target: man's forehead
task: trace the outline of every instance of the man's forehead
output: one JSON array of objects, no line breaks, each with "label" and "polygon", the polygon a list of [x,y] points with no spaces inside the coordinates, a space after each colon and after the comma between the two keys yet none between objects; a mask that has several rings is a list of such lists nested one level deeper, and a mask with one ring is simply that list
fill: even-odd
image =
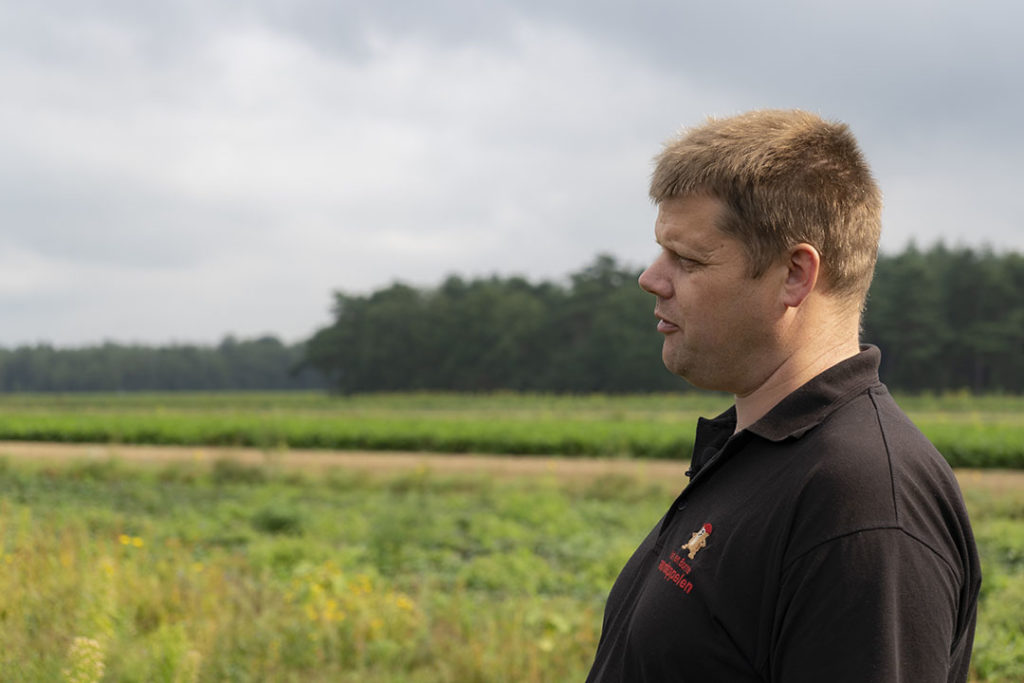
[{"label": "man's forehead", "polygon": [[665,200],[659,204],[655,227],[655,240],[663,246],[684,245],[692,249],[709,252],[719,249],[731,238],[719,229],[719,219],[724,206],[720,201],[710,196],[697,195]]}]

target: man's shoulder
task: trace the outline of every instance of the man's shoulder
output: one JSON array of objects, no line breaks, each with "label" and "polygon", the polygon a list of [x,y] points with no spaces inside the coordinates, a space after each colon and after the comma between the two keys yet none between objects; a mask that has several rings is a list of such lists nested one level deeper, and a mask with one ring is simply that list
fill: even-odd
[{"label": "man's shoulder", "polygon": [[793,443],[793,448],[801,452],[804,469],[800,473],[794,511],[798,533],[809,545],[863,529],[895,526],[897,517],[893,491],[892,470],[885,435],[869,392],[865,391],[831,413],[825,421]]},{"label": "man's shoulder", "polygon": [[805,436],[814,443],[823,456],[837,459],[844,463],[854,466],[878,459],[888,461],[893,471],[903,468],[941,463],[940,468],[951,475],[951,471],[941,454],[899,406],[883,384],[875,384],[848,398],[835,408],[821,424]]},{"label": "man's shoulder", "polygon": [[821,425],[820,434],[814,435],[821,443],[821,453],[850,475],[878,478],[890,483],[897,494],[904,488],[926,489],[935,485],[945,489],[951,484],[957,488],[953,471],[943,456],[900,407],[881,383],[867,389],[838,409]]},{"label": "man's shoulder", "polygon": [[946,523],[951,519],[966,519],[955,475],[942,456],[898,406],[882,385],[865,390],[832,413],[828,419],[801,439],[811,461],[802,478],[795,513],[797,537],[802,537],[807,547],[861,531],[886,528],[898,529],[927,542],[947,541],[950,533]]}]

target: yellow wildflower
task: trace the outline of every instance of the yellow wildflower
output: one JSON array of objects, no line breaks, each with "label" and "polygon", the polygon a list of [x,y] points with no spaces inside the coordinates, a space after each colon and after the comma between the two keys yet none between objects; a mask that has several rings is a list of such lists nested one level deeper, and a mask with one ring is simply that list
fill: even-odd
[{"label": "yellow wildflower", "polygon": [[350,587],[351,592],[356,595],[367,594],[371,593],[373,589],[369,575],[361,574],[355,578]]}]

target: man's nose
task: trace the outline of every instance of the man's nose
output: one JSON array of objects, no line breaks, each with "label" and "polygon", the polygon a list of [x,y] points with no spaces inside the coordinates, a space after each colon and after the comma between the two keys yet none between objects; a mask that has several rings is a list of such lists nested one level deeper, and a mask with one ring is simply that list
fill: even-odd
[{"label": "man's nose", "polygon": [[659,258],[653,262],[649,267],[642,272],[638,279],[639,286],[645,291],[660,298],[669,298],[671,295],[671,283],[662,273],[659,264],[661,259]]}]

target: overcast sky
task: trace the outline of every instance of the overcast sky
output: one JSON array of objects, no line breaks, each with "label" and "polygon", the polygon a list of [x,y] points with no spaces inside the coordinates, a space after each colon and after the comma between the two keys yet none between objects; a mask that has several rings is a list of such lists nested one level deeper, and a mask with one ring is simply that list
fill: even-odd
[{"label": "overcast sky", "polygon": [[1024,251],[1024,125],[1024,3],[983,1],[733,2],[560,0],[339,2],[335,0],[0,1],[0,346],[47,342],[69,347],[101,342],[217,342],[228,333],[245,338],[268,333],[296,342],[329,322],[333,290],[364,294],[396,281],[435,286],[448,274],[562,278],[603,252],[640,266],[655,253],[647,186],[653,154],[680,127],[758,107],[804,108],[848,123],[857,135],[886,196],[882,249],[898,252],[910,241]]}]

